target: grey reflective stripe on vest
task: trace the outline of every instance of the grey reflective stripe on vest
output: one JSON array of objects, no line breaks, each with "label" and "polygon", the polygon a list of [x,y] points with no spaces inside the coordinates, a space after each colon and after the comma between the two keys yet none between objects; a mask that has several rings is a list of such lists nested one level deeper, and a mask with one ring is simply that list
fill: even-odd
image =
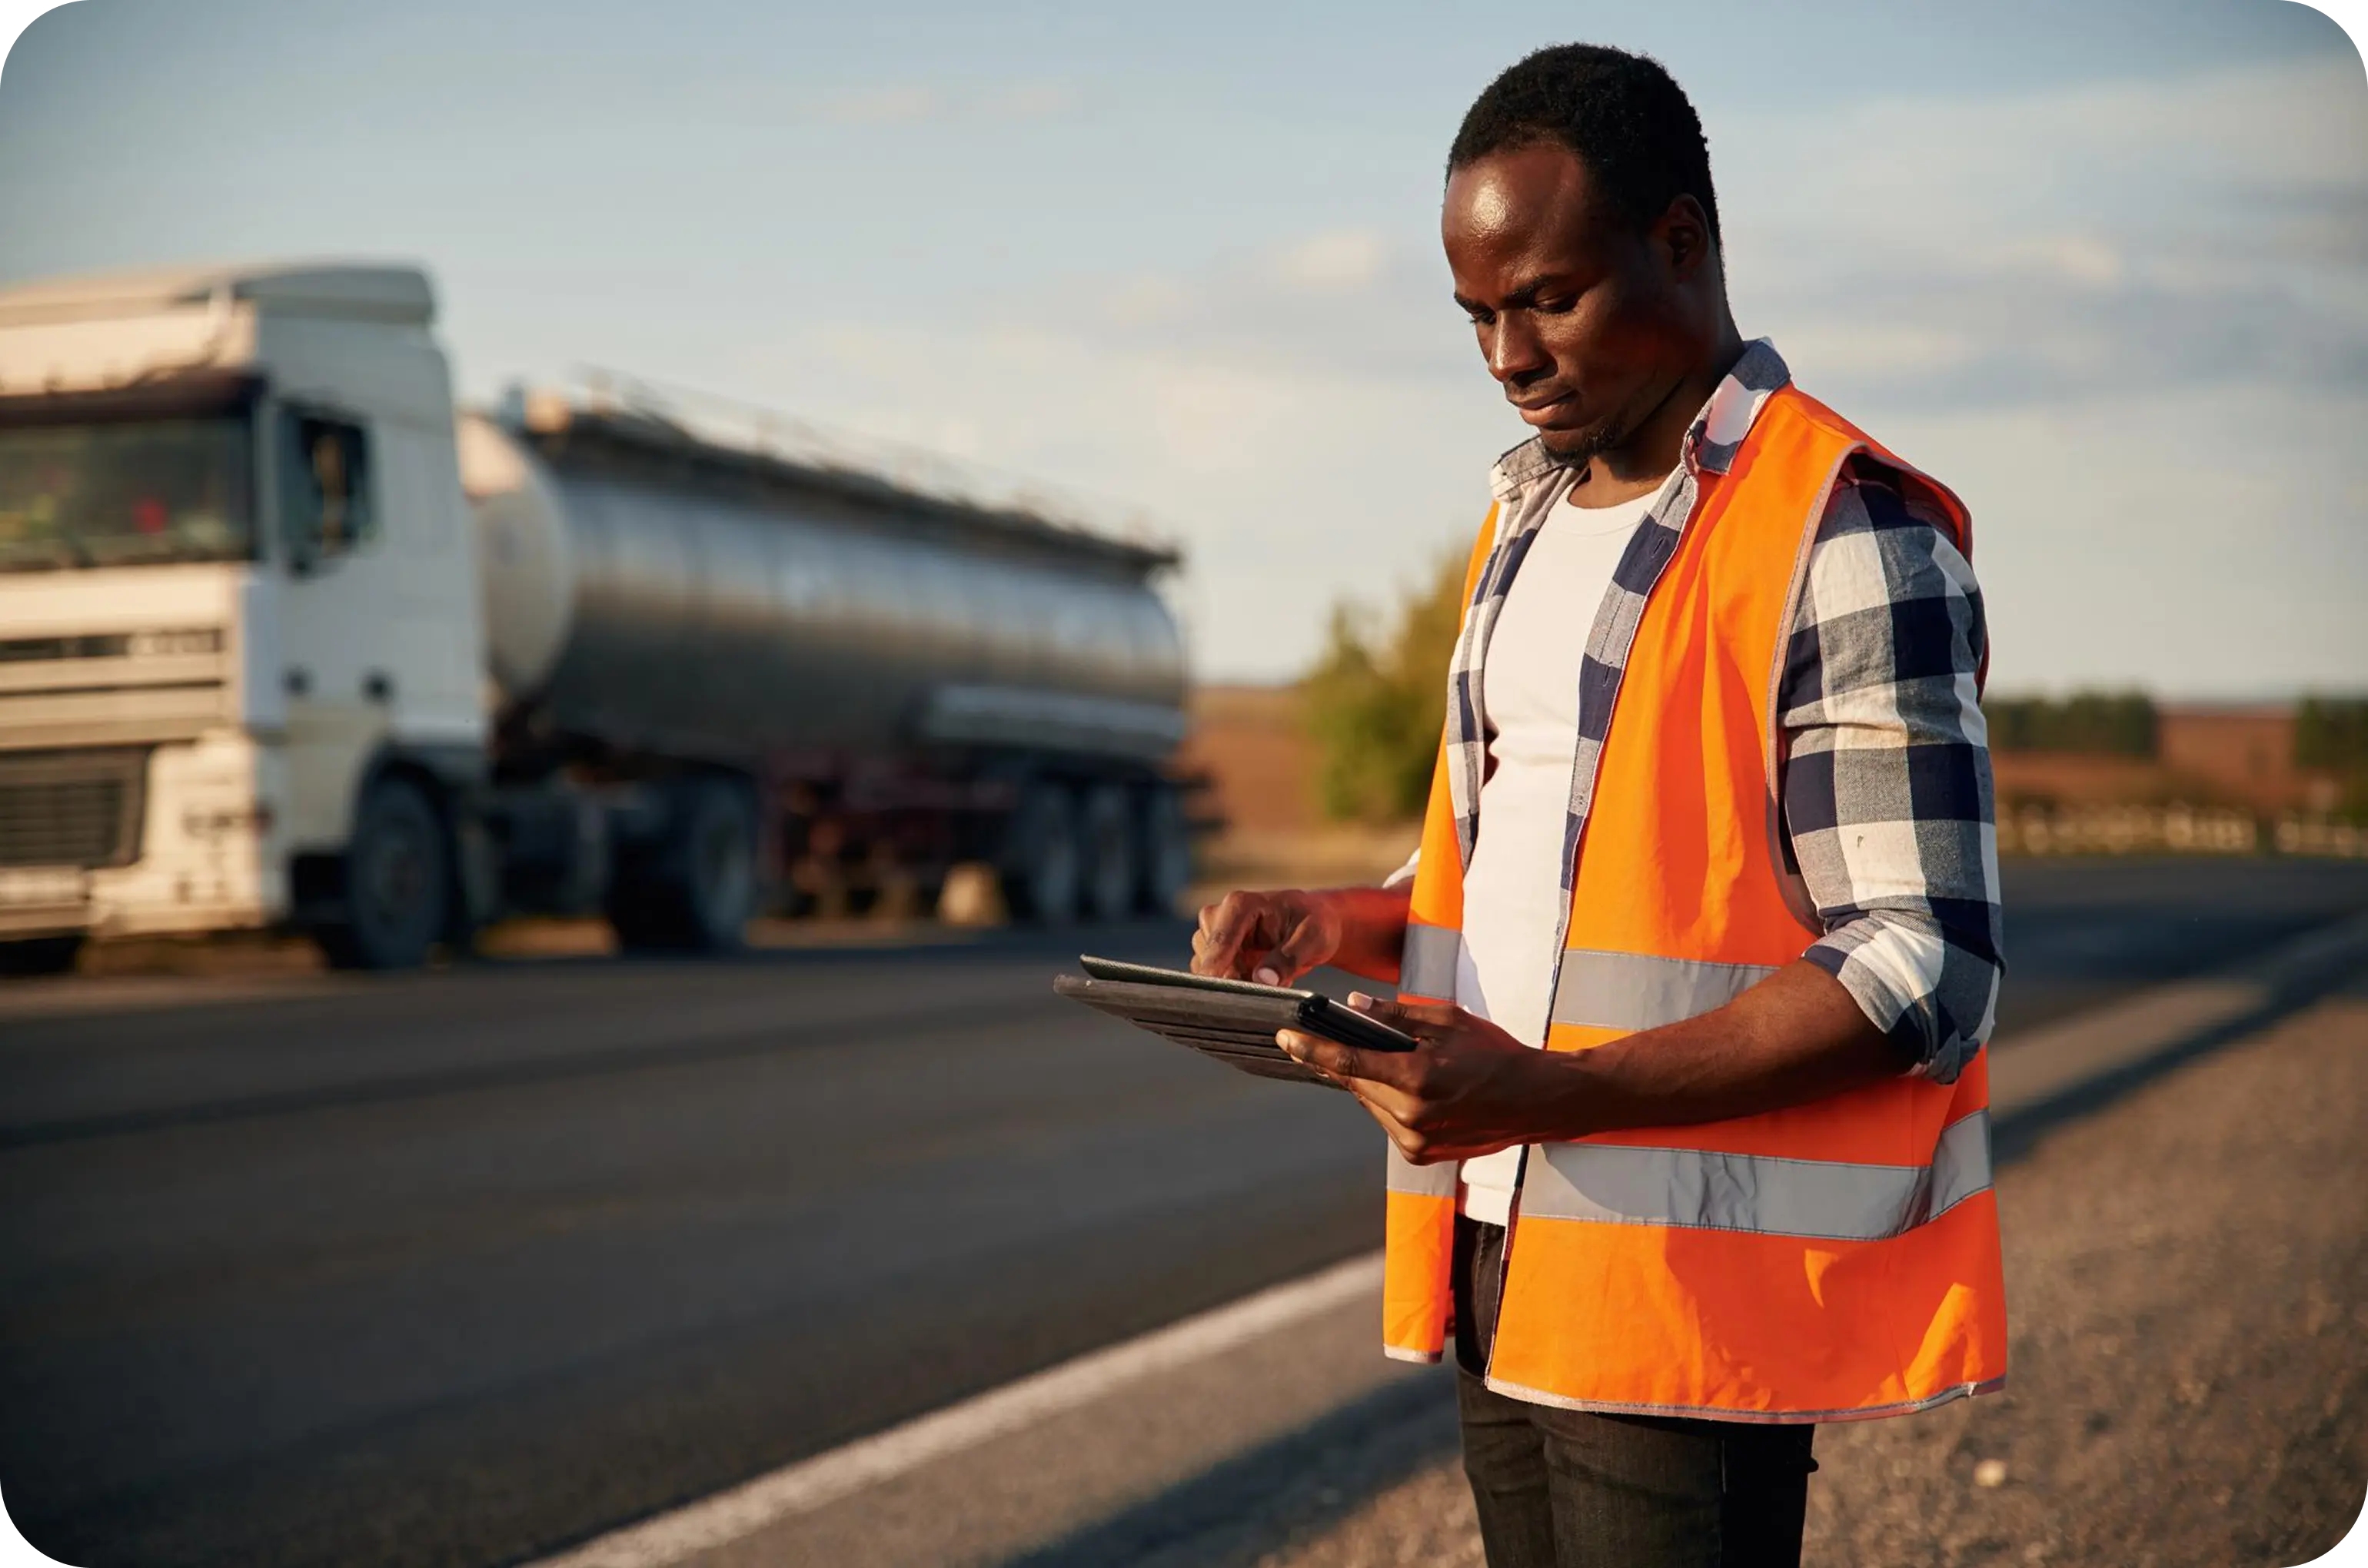
[{"label": "grey reflective stripe on vest", "polygon": [[1683,1149],[1577,1143],[1542,1144],[1543,1159],[1529,1160],[1518,1203],[1522,1217],[1723,1230],[1836,1240],[1873,1241],[1895,1236],[1930,1221],[1991,1185],[1988,1112],[1964,1117],[1941,1134],[1930,1166],[1867,1165]]},{"label": "grey reflective stripe on vest", "polygon": [[1406,1160],[1394,1144],[1388,1146],[1387,1191],[1453,1199],[1456,1194],[1459,1181],[1460,1165],[1453,1161],[1417,1166]]},{"label": "grey reflective stripe on vest", "polygon": [[1937,1218],[1965,1199],[1992,1187],[1990,1112],[1986,1108],[1958,1120],[1944,1131],[1937,1144],[1932,1168],[1929,1218]]},{"label": "grey reflective stripe on vest", "polygon": [[1770,966],[1722,963],[1628,953],[1573,949],[1564,953],[1551,1017],[1556,1023],[1637,1031],[1690,1018],[1720,1007],[1776,971]]},{"label": "grey reflective stripe on vest", "polygon": [[1456,976],[1462,941],[1459,930],[1409,923],[1406,928],[1401,958],[1399,991],[1436,999],[1452,1001],[1455,995]]}]

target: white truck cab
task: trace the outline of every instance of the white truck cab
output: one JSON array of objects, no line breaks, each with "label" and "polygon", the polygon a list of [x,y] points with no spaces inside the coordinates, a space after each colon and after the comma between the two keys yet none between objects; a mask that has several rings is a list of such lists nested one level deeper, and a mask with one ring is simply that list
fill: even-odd
[{"label": "white truck cab", "polygon": [[483,779],[486,753],[475,544],[458,476],[449,369],[430,333],[434,297],[422,272],[397,267],[293,266],[185,269],[0,290],[0,966],[61,968],[85,936],[197,932],[282,924],[317,904],[328,940],[384,941],[353,909],[372,896],[416,904],[419,878],[450,892],[448,920],[466,922],[468,896],[438,802]]}]

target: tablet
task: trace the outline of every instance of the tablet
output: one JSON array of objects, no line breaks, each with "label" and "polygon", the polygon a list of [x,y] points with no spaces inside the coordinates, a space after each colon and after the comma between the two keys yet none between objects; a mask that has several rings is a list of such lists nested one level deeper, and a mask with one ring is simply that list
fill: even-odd
[{"label": "tablet", "polygon": [[1314,991],[1211,977],[1081,955],[1085,976],[1061,974],[1053,982],[1055,992],[1254,1075],[1338,1086],[1330,1078],[1288,1056],[1274,1041],[1278,1029],[1293,1028],[1369,1050],[1400,1051],[1416,1048],[1416,1039]]}]

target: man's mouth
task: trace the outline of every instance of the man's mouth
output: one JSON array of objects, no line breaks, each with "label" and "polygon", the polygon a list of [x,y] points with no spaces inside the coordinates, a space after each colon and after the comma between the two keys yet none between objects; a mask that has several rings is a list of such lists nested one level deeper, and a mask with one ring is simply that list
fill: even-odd
[{"label": "man's mouth", "polygon": [[1533,427],[1543,428],[1552,427],[1565,422],[1576,408],[1577,400],[1573,394],[1565,394],[1549,400],[1513,403],[1521,418]]}]

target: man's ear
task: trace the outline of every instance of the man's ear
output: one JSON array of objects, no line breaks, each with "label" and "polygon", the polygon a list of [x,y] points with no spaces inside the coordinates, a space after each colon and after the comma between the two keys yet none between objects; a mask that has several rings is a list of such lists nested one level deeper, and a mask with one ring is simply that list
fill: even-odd
[{"label": "man's ear", "polygon": [[1710,258],[1713,248],[1706,212],[1693,196],[1682,194],[1674,199],[1654,226],[1654,235],[1669,262],[1674,279],[1682,284],[1694,279]]}]

